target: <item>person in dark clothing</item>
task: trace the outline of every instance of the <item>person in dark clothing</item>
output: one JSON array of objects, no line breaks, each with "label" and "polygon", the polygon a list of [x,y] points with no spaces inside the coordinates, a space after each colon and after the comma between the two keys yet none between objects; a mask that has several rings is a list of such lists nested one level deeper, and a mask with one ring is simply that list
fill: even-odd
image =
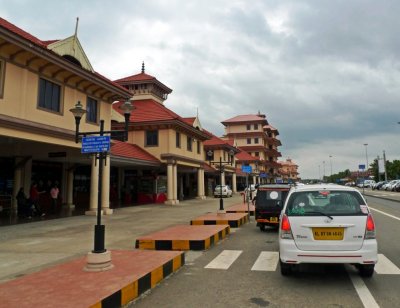
[{"label": "person in dark clothing", "polygon": [[28,200],[24,192],[24,188],[22,187],[21,187],[18,192],[16,196],[17,202],[17,209],[18,217],[23,218],[28,217],[26,218],[30,218],[32,217],[32,213]]}]

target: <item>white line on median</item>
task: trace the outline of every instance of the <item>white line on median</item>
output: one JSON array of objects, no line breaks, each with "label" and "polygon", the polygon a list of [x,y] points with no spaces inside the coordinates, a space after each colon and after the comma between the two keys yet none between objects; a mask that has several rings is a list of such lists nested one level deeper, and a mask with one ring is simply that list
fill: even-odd
[{"label": "white line on median", "polygon": [[348,273],[350,277],[354,287],[357,293],[365,308],[375,308],[379,307],[379,306],[372,295],[362,279],[356,273],[348,271]]},{"label": "white line on median", "polygon": [[378,262],[375,266],[375,272],[379,274],[390,274],[399,275],[400,273],[400,269],[393,263],[384,255],[382,254],[378,254]]},{"label": "white line on median", "polygon": [[207,265],[206,264],[205,268],[218,269],[228,269],[233,263],[240,255],[243,252],[239,250],[225,250],[222,252],[213,260]]},{"label": "white line on median", "polygon": [[277,267],[279,257],[279,253],[277,252],[266,251],[262,251],[251,269],[253,271],[275,271]]},{"label": "white line on median", "polygon": [[371,207],[369,208],[377,212],[392,218],[400,221],[400,218],[398,217],[387,213],[376,209]]}]

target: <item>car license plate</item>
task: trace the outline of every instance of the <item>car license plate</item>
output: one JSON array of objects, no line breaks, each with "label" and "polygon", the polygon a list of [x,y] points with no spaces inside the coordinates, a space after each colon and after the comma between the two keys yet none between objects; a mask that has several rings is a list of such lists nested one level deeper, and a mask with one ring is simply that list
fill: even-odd
[{"label": "car license plate", "polygon": [[344,234],[344,228],[312,228],[314,239],[315,240],[343,240]]},{"label": "car license plate", "polygon": [[278,222],[278,217],[270,217],[270,222]]}]

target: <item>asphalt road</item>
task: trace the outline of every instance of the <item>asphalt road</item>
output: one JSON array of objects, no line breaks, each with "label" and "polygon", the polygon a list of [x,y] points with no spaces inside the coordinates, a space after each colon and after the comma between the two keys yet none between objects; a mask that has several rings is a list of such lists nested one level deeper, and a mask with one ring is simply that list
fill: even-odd
[{"label": "asphalt road", "polygon": [[[292,277],[282,277],[275,259],[278,251],[277,231],[273,230],[262,232],[256,227],[254,221],[236,230],[226,239],[207,251],[203,252],[188,252],[186,256],[186,266],[147,294],[127,307],[400,307],[399,287],[400,283],[400,245],[398,241],[400,230],[400,203],[368,196],[367,198],[375,219],[379,249],[379,253],[384,257],[380,263],[379,273],[376,271],[372,278],[361,278],[355,268],[349,265],[304,265]],[[263,271],[251,270],[258,258],[267,253],[268,263],[273,267]],[[234,262],[226,269],[218,268],[221,264],[215,263],[218,258],[225,255],[230,256]],[[211,265],[216,265],[217,268],[206,268]]]}]

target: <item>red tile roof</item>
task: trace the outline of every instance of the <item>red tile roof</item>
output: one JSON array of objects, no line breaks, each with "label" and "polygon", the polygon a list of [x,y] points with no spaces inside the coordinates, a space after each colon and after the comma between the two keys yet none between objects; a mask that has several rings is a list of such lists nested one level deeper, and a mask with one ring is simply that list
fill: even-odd
[{"label": "red tile roof", "polygon": [[245,151],[241,149],[240,150],[242,151],[235,155],[236,159],[240,161],[259,161],[259,158],[251,155]]},{"label": "red tile roof", "polygon": [[23,30],[19,28],[13,24],[4,19],[0,17],[0,26],[1,26],[18,35],[41,47],[46,48],[46,45],[39,39]]},{"label": "red tile roof", "polygon": [[[187,124],[182,117],[172,111],[163,105],[151,99],[147,99],[143,100],[138,100],[131,102],[135,108],[131,114],[130,121],[135,123],[150,122],[166,120],[176,120]],[[121,111],[118,107],[123,104],[123,102],[119,102],[114,104],[113,103],[113,107],[117,112],[121,113]]]},{"label": "red tile roof", "polygon": [[111,147],[111,154],[117,156],[128,158],[141,160],[160,163],[159,159],[156,158],[156,157],[134,144],[130,144],[125,142],[117,141],[113,141],[113,143]]},{"label": "red tile roof", "polygon": [[153,76],[149,75],[145,73],[141,73],[126,77],[125,77],[114,81],[117,82],[121,82],[138,81],[142,81],[155,80],[157,79]]},{"label": "red tile roof", "polygon": [[230,124],[241,122],[263,122],[267,124],[268,124],[267,120],[262,115],[258,115],[250,114],[248,115],[240,115],[226,120],[221,122],[223,125]]},{"label": "red tile roof", "polygon": [[[0,27],[2,27],[27,40],[39,47],[43,48],[48,52],[54,54],[55,54],[61,58],[63,57],[46,48],[48,45],[57,41],[59,40],[51,40],[43,41],[25,31],[4,19],[0,17]],[[118,84],[115,83],[100,74],[96,72],[89,72],[98,77],[102,79],[113,86],[123,90],[127,93],[126,97],[131,97],[130,92],[126,89]]]},{"label": "red tile roof", "polygon": [[194,122],[196,118],[197,117],[187,117],[182,119],[188,124],[192,126],[193,126]]}]

